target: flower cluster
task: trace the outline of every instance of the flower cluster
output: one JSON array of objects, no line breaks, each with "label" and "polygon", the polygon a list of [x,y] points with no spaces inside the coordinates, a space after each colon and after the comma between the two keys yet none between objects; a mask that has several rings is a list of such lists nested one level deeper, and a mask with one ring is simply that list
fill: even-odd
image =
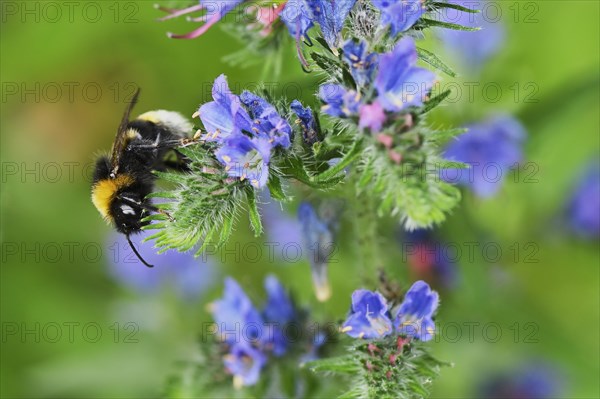
[{"label": "flower cluster", "polygon": [[269,165],[274,148],[288,149],[291,143],[291,128],[288,122],[279,115],[274,106],[255,94],[245,91],[239,97],[230,91],[225,75],[221,75],[214,82],[212,91],[213,101],[202,105],[194,116],[199,116],[207,132],[200,138],[206,142],[213,142],[217,144],[218,148],[215,153],[216,158],[223,164],[229,176],[243,181],[247,179],[254,188],[261,188],[265,186],[269,175]]},{"label": "flower cluster", "polygon": [[[265,278],[265,289],[267,293],[267,300],[261,311],[257,309],[237,282],[231,278],[226,278],[223,298],[212,303],[210,307],[216,327],[216,331],[228,352],[223,359],[226,370],[234,376],[234,385],[237,387],[253,385],[258,381],[262,369],[267,363],[270,356],[281,357],[290,351],[291,345],[300,343],[296,335],[293,340],[290,335],[286,333],[288,326],[292,323],[300,323],[301,314],[279,281],[272,275]],[[315,347],[323,344],[323,337],[315,337],[310,346],[309,355],[314,357]]]},{"label": "flower cluster", "polygon": [[[396,45],[392,51],[380,55],[367,49],[367,43],[363,41],[357,43],[353,39],[344,44],[344,60],[349,65],[351,73],[359,90],[344,87],[343,85],[330,83],[322,85],[319,92],[320,97],[324,104],[322,111],[331,116],[343,118],[358,117],[360,128],[368,128],[374,133],[380,132],[389,119],[398,119],[398,113],[405,111],[410,107],[417,107],[422,106],[434,84],[435,74],[425,69],[416,66],[418,56],[414,40],[409,37],[404,37]],[[376,88],[375,93],[370,95],[360,91],[360,87],[368,87],[372,85]]]},{"label": "flower cluster", "polygon": [[411,287],[406,294],[403,301],[399,306],[391,308],[389,304],[382,294],[362,289],[355,291],[352,296],[352,306],[350,314],[343,325],[342,331],[354,338],[376,339],[384,337],[395,331],[396,334],[414,338],[427,342],[433,338],[435,331],[435,325],[432,318],[438,306],[439,300],[437,292],[431,290],[428,284],[423,281],[417,281]]}]

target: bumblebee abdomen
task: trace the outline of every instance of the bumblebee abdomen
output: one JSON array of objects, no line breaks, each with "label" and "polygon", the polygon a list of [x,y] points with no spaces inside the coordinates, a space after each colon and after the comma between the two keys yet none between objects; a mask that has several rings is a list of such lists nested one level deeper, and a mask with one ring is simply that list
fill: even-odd
[{"label": "bumblebee abdomen", "polygon": [[170,134],[181,137],[188,137],[192,134],[193,126],[189,120],[179,113],[174,111],[160,110],[154,110],[141,114],[135,120],[151,122],[163,128]]}]

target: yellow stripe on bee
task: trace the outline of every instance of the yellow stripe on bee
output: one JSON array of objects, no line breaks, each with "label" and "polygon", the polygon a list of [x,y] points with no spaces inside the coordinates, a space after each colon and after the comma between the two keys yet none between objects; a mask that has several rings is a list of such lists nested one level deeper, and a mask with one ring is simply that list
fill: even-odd
[{"label": "yellow stripe on bee", "polygon": [[126,135],[128,142],[135,139],[141,139],[142,136],[141,135],[136,129],[131,128],[127,130]]},{"label": "yellow stripe on bee", "polygon": [[99,181],[93,185],[91,197],[93,203],[104,219],[110,222],[110,207],[118,190],[133,184],[134,180],[129,174],[119,174],[113,179],[104,179]]}]

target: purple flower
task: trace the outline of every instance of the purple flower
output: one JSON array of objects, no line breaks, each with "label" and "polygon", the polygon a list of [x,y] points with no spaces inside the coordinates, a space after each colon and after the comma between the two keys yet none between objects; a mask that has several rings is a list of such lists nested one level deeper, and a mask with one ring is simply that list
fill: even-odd
[{"label": "purple flower", "polygon": [[145,293],[154,293],[170,285],[174,287],[181,298],[188,300],[194,300],[209,288],[214,282],[215,271],[211,262],[205,262],[193,256],[193,252],[184,253],[173,250],[158,254],[151,242],[142,242],[153,233],[147,231],[143,231],[130,237],[132,242],[145,260],[157,266],[152,269],[143,266],[139,260],[132,252],[124,235],[115,233],[109,236],[108,245],[110,257],[109,268],[110,275],[121,283],[137,291]]},{"label": "purple flower", "polygon": [[309,40],[307,34],[308,30],[313,26],[313,15],[311,9],[305,0],[288,0],[283,10],[280,15],[281,20],[285,23],[291,35],[298,42],[301,40]]},{"label": "purple flower", "polygon": [[327,268],[330,256],[333,249],[333,233],[328,224],[318,216],[317,212],[311,204],[307,202],[302,202],[299,207],[298,212],[298,219],[302,226],[304,249],[310,258],[311,272],[316,295],[318,300],[323,301],[327,300],[331,294],[327,273]]},{"label": "purple flower", "polygon": [[298,122],[302,129],[304,142],[311,145],[318,141],[318,137],[316,123],[311,108],[303,106],[298,100],[294,100],[291,104],[290,107],[294,113],[299,117]]},{"label": "purple flower", "polygon": [[392,332],[392,323],[388,316],[388,306],[384,297],[379,293],[362,289],[354,291],[352,295],[352,307],[351,312],[344,324],[341,331],[354,338],[361,338],[372,339],[384,337]]},{"label": "purple flower", "polygon": [[[445,22],[457,24],[469,27],[481,27],[480,31],[462,31],[446,29],[440,29],[439,34],[449,54],[454,55],[456,59],[462,61],[466,67],[476,70],[486,61],[492,56],[497,53],[504,41],[505,37],[505,30],[503,24],[498,20],[494,21],[488,18],[484,18],[485,13],[467,13],[446,8],[440,11],[443,14],[439,17]],[[487,0],[480,2],[472,2],[464,0],[451,0],[450,3],[472,8],[485,9]]]},{"label": "purple flower", "polygon": [[383,108],[389,111],[400,111],[410,106],[421,106],[432,88],[435,78],[435,74],[428,70],[415,66],[417,61],[417,54],[415,44],[412,38],[408,37],[404,37],[399,41],[391,52],[381,55],[379,61],[379,70],[375,82],[375,86],[378,92],[378,98]]},{"label": "purple flower", "polygon": [[493,196],[501,187],[503,179],[509,170],[514,167],[522,160],[522,143],[526,135],[524,128],[517,120],[508,116],[499,116],[480,123],[467,126],[468,131],[447,146],[445,153],[446,159],[462,162],[470,165],[471,169],[448,169],[442,170],[442,178],[448,182],[460,184],[471,188],[477,196],[485,198]]},{"label": "purple flower", "polygon": [[269,337],[269,345],[276,356],[280,356],[286,353],[290,343],[283,332],[287,324],[292,322],[296,317],[296,310],[290,298],[281,284],[274,275],[268,275],[265,280],[265,289],[268,295],[266,304],[263,310],[263,316],[267,323],[272,323],[272,328],[268,331],[273,335]]},{"label": "purple flower", "polygon": [[324,38],[331,49],[335,50],[339,45],[340,34],[344,25],[345,21],[354,5],[357,0],[309,0],[308,2],[312,10],[314,18],[319,24]]},{"label": "purple flower", "polygon": [[243,386],[250,386],[257,383],[262,369],[267,361],[267,357],[259,350],[245,343],[236,343],[230,348],[230,352],[223,358],[224,364],[229,373],[233,375],[234,386],[239,389]]},{"label": "purple flower", "polygon": [[360,100],[360,95],[358,92],[351,90],[346,90],[343,86],[336,84],[324,84],[320,86],[319,96],[325,104],[322,108],[322,111],[327,114],[333,116],[346,118],[357,114],[361,103]]},{"label": "purple flower", "polygon": [[296,314],[294,306],[288,294],[277,278],[273,275],[270,275],[265,278],[264,286],[268,296],[266,304],[264,308],[263,313],[265,320],[272,323],[278,323],[281,325],[291,322],[295,319]]},{"label": "purple flower", "polygon": [[370,83],[374,72],[377,66],[378,57],[378,53],[368,53],[367,44],[363,39],[358,43],[353,40],[348,40],[343,47],[343,60],[350,66],[352,75],[358,86],[364,86]]},{"label": "purple flower", "polygon": [[269,139],[261,137],[251,138],[242,134],[229,137],[222,142],[223,145],[214,153],[217,158],[224,166],[229,176],[238,178],[243,181],[247,179],[254,188],[261,188],[266,185],[268,178],[268,171],[270,159],[270,155],[273,145]]},{"label": "purple flower", "polygon": [[591,238],[596,238],[600,236],[600,160],[596,159],[589,164],[580,179],[569,201],[567,209],[568,220],[572,230],[582,237]]},{"label": "purple flower", "polygon": [[368,127],[371,131],[375,133],[379,132],[382,128],[387,118],[384,110],[379,101],[376,101],[371,104],[362,105],[359,110],[359,127],[364,128]]},{"label": "purple flower", "polygon": [[275,107],[259,96],[245,90],[240,97],[242,102],[247,108],[251,117],[255,120],[251,131],[258,136],[271,140],[274,146],[280,146],[287,149],[291,144],[291,128],[288,122],[279,115]]},{"label": "purple flower", "polygon": [[157,5],[157,8],[168,13],[168,15],[160,19],[162,21],[199,11],[206,10],[205,14],[196,18],[187,17],[189,21],[198,22],[205,22],[202,26],[187,34],[177,35],[170,33],[166,34],[171,38],[184,39],[191,39],[196,38],[205,33],[208,29],[221,20],[224,16],[230,12],[239,4],[244,0],[200,0],[199,4],[182,9],[171,9]]},{"label": "purple flower", "polygon": [[406,294],[402,303],[396,312],[394,319],[394,326],[398,333],[413,337],[423,341],[428,341],[432,339],[435,332],[435,326],[432,317],[438,307],[439,299],[437,292],[431,290],[428,284],[423,281],[416,281]]},{"label": "purple flower", "polygon": [[263,329],[263,320],[259,312],[236,281],[231,278],[225,278],[225,288],[223,292],[223,298],[214,302],[211,306],[211,312],[217,328],[222,340],[230,344],[240,344],[248,346],[264,338]]},{"label": "purple flower", "polygon": [[207,132],[202,138],[207,141],[215,141],[219,142],[230,136],[238,134],[243,130],[250,132],[252,129],[252,122],[250,117],[247,112],[243,107],[239,97],[233,94],[229,88],[225,75],[220,75],[214,82],[212,90],[212,94],[214,101],[204,104],[199,108],[198,113],[203,124]]},{"label": "purple flower", "polygon": [[426,10],[424,4],[424,0],[373,0],[373,5],[378,8],[381,13],[381,26],[391,26],[391,34],[395,36],[407,30],[413,26]]}]

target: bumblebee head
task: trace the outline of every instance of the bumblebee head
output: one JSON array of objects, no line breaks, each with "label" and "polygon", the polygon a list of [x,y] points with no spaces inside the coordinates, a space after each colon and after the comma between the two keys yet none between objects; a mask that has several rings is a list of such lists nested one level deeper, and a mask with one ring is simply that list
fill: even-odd
[{"label": "bumblebee head", "polygon": [[120,232],[127,235],[138,233],[142,227],[148,224],[148,222],[142,222],[142,219],[148,215],[148,211],[142,205],[144,200],[136,191],[124,191],[117,194],[110,206],[110,213],[116,229]]},{"label": "bumblebee head", "polygon": [[92,187],[92,201],[99,212],[107,222],[113,223],[116,229],[120,232],[127,235],[141,231],[141,227],[147,224],[141,221],[146,215],[145,192],[130,174],[124,173],[117,173],[115,177],[111,175],[109,159],[104,156],[97,160],[94,176],[94,181]]}]

